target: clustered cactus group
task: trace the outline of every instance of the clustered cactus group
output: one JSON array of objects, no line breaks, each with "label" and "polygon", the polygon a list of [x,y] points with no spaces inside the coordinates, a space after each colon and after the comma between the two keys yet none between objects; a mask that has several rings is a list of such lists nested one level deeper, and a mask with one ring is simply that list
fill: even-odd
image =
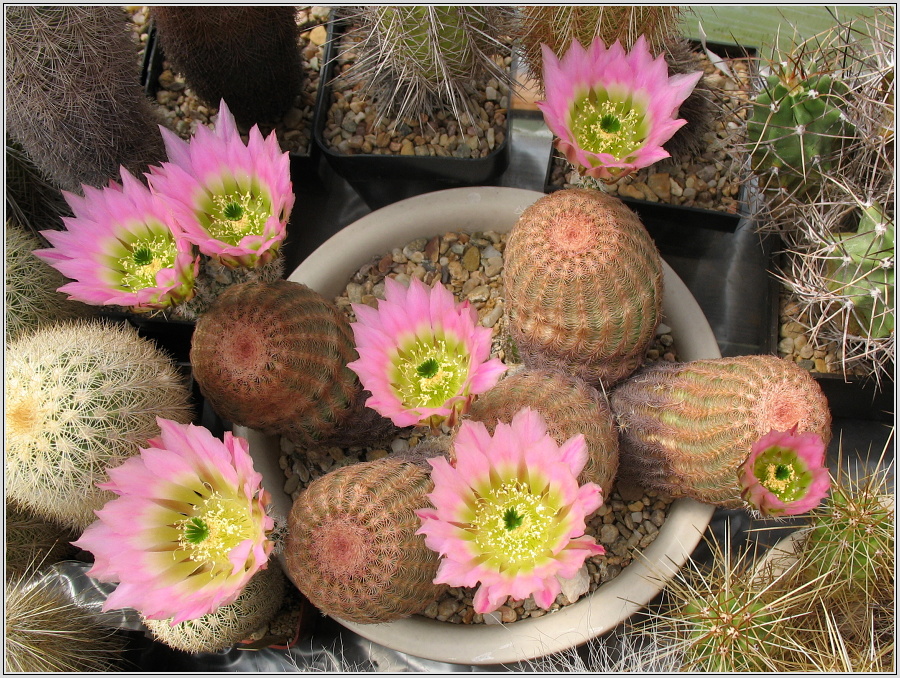
[{"label": "clustered cactus group", "polygon": [[770,71],[765,86],[756,97],[746,124],[751,175],[762,191],[763,227],[776,232],[785,244],[785,262],[778,274],[799,309],[794,320],[807,327],[809,342],[814,349],[837,347],[838,366],[843,373],[873,378],[879,383],[891,377],[894,358],[894,174],[892,125],[894,118],[894,27],[891,12],[878,10],[871,16],[850,20],[794,46],[788,53],[775,55],[765,67]]}]

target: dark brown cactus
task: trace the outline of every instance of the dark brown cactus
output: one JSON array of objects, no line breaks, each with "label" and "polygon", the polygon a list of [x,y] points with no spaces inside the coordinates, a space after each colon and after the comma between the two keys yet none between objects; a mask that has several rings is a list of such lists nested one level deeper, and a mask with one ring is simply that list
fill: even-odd
[{"label": "dark brown cactus", "polygon": [[248,127],[258,123],[274,122],[292,106],[301,88],[303,74],[295,7],[281,6],[154,6],[151,11],[165,55],[182,74],[198,96],[211,106],[217,106],[223,98],[238,122]]},{"label": "dark brown cactus", "polygon": [[413,511],[431,506],[427,495],[433,488],[429,472],[416,464],[387,458],[339,468],[314,481],[296,500],[288,519],[288,535],[285,546],[286,571],[296,586],[321,611],[338,618],[359,623],[387,622],[423,611],[445,588],[432,583],[437,571],[439,555],[427,547],[423,535],[415,535],[421,523]]},{"label": "dark brown cactus", "polygon": [[128,16],[121,6],[9,6],[5,7],[6,47],[6,119],[8,135],[19,143],[40,171],[60,188],[75,192],[84,184],[99,187],[118,177],[120,165],[139,175],[150,165],[166,159],[165,149],[157,125],[161,122],[141,88],[137,44],[130,29]]},{"label": "dark brown cactus", "polygon": [[826,446],[831,437],[831,417],[827,400],[817,382],[796,364],[769,355],[753,355],[680,363],[659,362],[645,368],[617,387],[611,394],[610,402],[620,429],[621,473],[634,477],[642,486],[678,497],[691,497],[703,502],[731,508],[743,507],[737,469],[746,460],[754,443],[772,430],[787,431],[797,425],[798,432],[813,432],[823,436]]},{"label": "dark brown cactus", "polygon": [[619,465],[618,434],[606,397],[579,378],[556,371],[524,369],[507,377],[476,399],[469,413],[469,418],[484,423],[492,434],[498,421],[509,424],[516,413],[525,406],[540,412],[546,421],[549,435],[560,445],[577,434],[584,434],[589,454],[588,460],[578,479],[579,484],[592,482],[602,487],[604,499],[608,498]]},{"label": "dark brown cactus", "polygon": [[282,434],[304,448],[327,444],[347,446],[374,442],[395,430],[390,422],[363,405],[368,395],[362,389],[355,373],[347,368],[347,363],[357,358],[349,323],[336,306],[305,285],[281,280],[273,282],[239,283],[228,288],[200,318],[193,335],[190,355],[194,377],[215,411],[229,421],[271,434]]},{"label": "dark brown cactus", "polygon": [[594,385],[598,380],[608,387],[630,375],[642,362],[660,319],[662,298],[662,264],[656,246],[637,216],[619,199],[596,190],[572,189],[558,191],[542,198],[527,208],[511,230],[504,254],[504,281],[510,333],[524,363],[530,367],[552,367],[580,377]]}]

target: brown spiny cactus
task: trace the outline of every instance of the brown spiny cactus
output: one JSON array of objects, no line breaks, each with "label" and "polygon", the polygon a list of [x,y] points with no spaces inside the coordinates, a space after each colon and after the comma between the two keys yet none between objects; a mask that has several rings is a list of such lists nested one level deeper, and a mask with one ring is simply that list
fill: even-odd
[{"label": "brown spiny cactus", "polygon": [[207,104],[217,107],[223,98],[238,122],[249,127],[257,123],[273,122],[293,105],[304,77],[298,40],[299,30],[296,20],[296,8],[285,6],[197,6],[154,6],[151,10],[162,46],[168,59],[184,74],[188,83]]},{"label": "brown spiny cactus", "polygon": [[215,411],[229,421],[271,434],[282,434],[304,448],[327,444],[349,445],[372,441],[391,432],[393,428],[389,421],[364,406],[366,396],[353,372],[346,365],[357,357],[349,324],[336,306],[311,289],[299,283],[279,280],[272,282],[252,282],[236,284],[226,290],[200,318],[193,335],[190,355],[194,378]]},{"label": "brown spiny cactus", "polygon": [[285,548],[286,569],[289,576],[304,595],[323,612],[338,618],[359,623],[377,623],[390,621],[421,612],[442,593],[443,587],[432,584],[437,571],[439,554],[426,547],[423,535],[415,535],[421,523],[413,511],[431,506],[427,495],[433,488],[429,471],[414,463],[387,458],[339,468],[314,481],[295,501],[288,519],[288,535]]},{"label": "brown spiny cactus", "polygon": [[751,355],[680,363],[659,362],[645,368],[614,389],[609,399],[620,429],[621,472],[635,476],[640,485],[678,497],[691,497],[699,501],[729,508],[742,507],[738,468],[749,456],[753,443],[772,430],[787,431],[796,426],[798,431],[820,434],[827,445],[831,437],[831,416],[825,396],[810,374],[795,364],[770,355]]},{"label": "brown spiny cactus", "polygon": [[504,254],[506,307],[511,335],[525,364],[531,367],[553,367],[580,377],[593,384],[598,380],[608,387],[628,376],[640,365],[661,317],[663,265],[655,245],[638,217],[620,199],[595,190],[568,189],[544,196],[526,209],[511,230]]},{"label": "brown spiny cactus", "polygon": [[608,498],[618,467],[618,433],[606,397],[579,378],[556,371],[524,369],[507,377],[476,399],[469,413],[470,418],[484,423],[492,434],[498,421],[509,424],[516,413],[524,407],[530,407],[540,413],[546,421],[549,434],[559,445],[579,433],[584,434],[590,456],[578,479],[579,484],[592,482],[602,487],[604,499]]}]

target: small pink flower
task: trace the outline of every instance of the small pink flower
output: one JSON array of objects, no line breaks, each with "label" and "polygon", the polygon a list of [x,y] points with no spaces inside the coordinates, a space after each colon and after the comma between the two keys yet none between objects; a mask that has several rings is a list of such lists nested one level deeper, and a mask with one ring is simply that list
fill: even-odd
[{"label": "small pink flower", "polygon": [[275,525],[266,512],[270,497],[261,485],[262,475],[254,471],[247,441],[226,432],[222,443],[204,428],[158,418],[162,436],[149,442],[150,447],[108,472],[111,481],[97,486],[120,495],[96,512],[99,520],[89,526],[74,544],[93,553],[96,562],[88,574],[103,582],[120,582],[104,604],[103,610],[132,607],[149,619],[172,619],[172,624],[200,617],[234,601],[257,570],[264,569],[274,544],[266,538]]},{"label": "small pink flower", "polygon": [[164,205],[155,200],[149,189],[122,167],[122,185],[112,182],[103,189],[83,186],[84,197],[65,192],[64,196],[75,217],[62,217],[67,230],[46,230],[41,232],[54,247],[34,251],[35,255],[75,281],[62,286],[59,291],[69,294],[69,298],[93,305],[121,305],[140,311],[166,308],[188,300],[194,295],[194,280],[199,271],[199,258],[193,254],[191,245]]},{"label": "small pink flower", "polygon": [[402,427],[425,423],[436,425],[447,418],[451,423],[466,410],[473,396],[492,388],[506,368],[499,359],[490,359],[491,329],[477,326],[477,313],[467,302],[457,305],[451,292],[440,285],[430,288],[414,277],[408,289],[390,277],[385,282],[385,299],[379,302],[377,310],[363,304],[352,305],[359,321],[352,324],[359,359],[347,365],[359,376],[362,386],[372,394],[365,404]]},{"label": "small pink flower", "polygon": [[583,169],[584,174],[598,179],[610,181],[670,156],[662,147],[687,120],[675,118],[679,108],[702,76],[702,71],[669,77],[665,56],[652,57],[645,39],[642,35],[627,54],[618,41],[608,49],[598,37],[587,50],[575,40],[560,61],[547,45],[542,45],[546,99],[538,104],[548,126],[557,138],[555,144],[569,162]]},{"label": "small pink flower", "polygon": [[825,463],[825,445],[820,435],[810,432],[797,434],[796,428],[786,432],[772,431],[761,438],[753,445],[749,457],[739,469],[739,478],[742,490],[741,495],[751,508],[757,509],[765,516],[797,515],[808,511],[817,506],[830,489],[830,478]]},{"label": "small pink flower", "polygon": [[170,160],[160,167],[152,167],[148,176],[152,189],[167,201],[188,237],[203,253],[233,267],[252,267],[266,263],[274,257],[286,235],[286,228],[295,199],[290,179],[289,153],[281,151],[274,131],[264,140],[257,126],[251,129],[247,146],[242,141],[233,117],[223,99],[214,132],[201,124],[188,144],[167,128],[160,127]]},{"label": "small pink flower", "polygon": [[579,487],[576,479],[586,463],[588,454],[583,434],[573,437],[559,447],[547,433],[545,420],[536,412],[526,407],[517,413],[510,424],[498,423],[492,437],[482,422],[463,421],[454,442],[454,464],[441,457],[430,459],[434,491],[428,496],[435,508],[415,511],[423,522],[418,534],[424,534],[427,546],[442,556],[434,583],[465,587],[481,584],[474,598],[474,610],[483,614],[497,609],[509,597],[522,600],[533,594],[536,604],[547,610],[561,590],[558,577],[573,578],[588,557],[606,552],[592,537],[584,536],[586,517],[603,504],[601,488],[592,482]]}]

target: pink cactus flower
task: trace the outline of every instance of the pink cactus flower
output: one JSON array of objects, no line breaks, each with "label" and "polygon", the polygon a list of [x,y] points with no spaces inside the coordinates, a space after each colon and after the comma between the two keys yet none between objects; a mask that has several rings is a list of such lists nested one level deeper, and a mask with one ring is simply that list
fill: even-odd
[{"label": "pink cactus flower", "polygon": [[508,597],[521,600],[533,595],[536,604],[547,610],[561,590],[559,578],[573,578],[589,556],[604,554],[604,548],[584,533],[586,517],[602,505],[602,489],[592,482],[579,487],[576,479],[586,463],[588,454],[583,434],[573,437],[559,447],[547,433],[545,420],[536,411],[526,408],[517,413],[510,424],[498,423],[492,437],[482,422],[463,421],[454,442],[454,464],[441,457],[430,460],[435,491],[428,495],[434,507],[415,511],[423,523],[418,533],[425,535],[426,545],[442,556],[434,583],[470,587],[481,584],[474,597],[474,611],[484,614],[499,608]]},{"label": "pink cactus flower", "polygon": [[365,404],[402,427],[425,423],[436,426],[444,420],[452,425],[460,414],[465,412],[473,397],[491,388],[506,368],[499,359],[489,359],[491,347],[491,329],[477,326],[477,313],[467,302],[457,305],[451,292],[440,285],[430,288],[413,278],[408,289],[389,277],[385,281],[385,299],[379,302],[377,310],[363,304],[352,305],[358,320],[351,324],[360,358],[347,366],[359,375],[362,386],[372,394]]},{"label": "pink cactus flower", "polygon": [[648,166],[670,156],[662,147],[687,120],[676,118],[678,110],[702,76],[702,71],[669,77],[665,56],[652,57],[645,39],[642,35],[627,54],[618,41],[607,49],[600,38],[596,38],[589,48],[585,48],[576,41],[560,60],[547,45],[542,45],[545,89],[545,100],[537,103],[549,128],[556,135],[555,147],[586,175],[605,181],[613,181],[637,169]]},{"label": "pink cactus flower", "polygon": [[204,428],[158,418],[162,436],[149,442],[150,447],[109,471],[110,481],[97,486],[120,495],[95,512],[98,517],[73,544],[93,553],[96,562],[87,574],[103,582],[120,582],[102,609],[134,608],[148,619],[172,619],[172,624],[200,617],[234,601],[257,570],[264,569],[273,546],[267,535],[274,527],[273,519],[265,514],[271,498],[261,485],[262,475],[254,471],[247,441],[226,432],[222,442]]},{"label": "pink cactus flower", "polygon": [[229,266],[250,268],[267,263],[274,257],[286,235],[286,228],[294,202],[294,195],[290,178],[289,154],[281,151],[274,131],[265,140],[256,125],[250,130],[248,145],[242,141],[232,115],[223,99],[220,105],[215,131],[200,125],[188,144],[170,130],[160,127],[170,161],[150,169],[149,179],[152,189],[168,202],[189,239],[199,247],[201,252]]},{"label": "pink cactus flower", "polygon": [[164,205],[154,199],[149,189],[122,167],[122,185],[112,182],[103,189],[83,186],[84,197],[65,192],[64,196],[75,217],[62,217],[67,229],[40,231],[54,248],[35,250],[34,254],[74,281],[58,288],[72,299],[91,305],[116,305],[129,307],[138,312],[167,308],[188,300],[194,295],[194,282],[199,270],[199,258],[193,254],[191,245]]},{"label": "pink cactus flower", "polygon": [[739,469],[739,480],[742,488],[741,495],[748,505],[765,516],[797,515],[808,511],[817,506],[830,490],[830,476],[825,465],[825,445],[820,435],[812,432],[798,433],[795,428],[786,432],[772,431],[761,438],[753,445],[749,457]]}]

